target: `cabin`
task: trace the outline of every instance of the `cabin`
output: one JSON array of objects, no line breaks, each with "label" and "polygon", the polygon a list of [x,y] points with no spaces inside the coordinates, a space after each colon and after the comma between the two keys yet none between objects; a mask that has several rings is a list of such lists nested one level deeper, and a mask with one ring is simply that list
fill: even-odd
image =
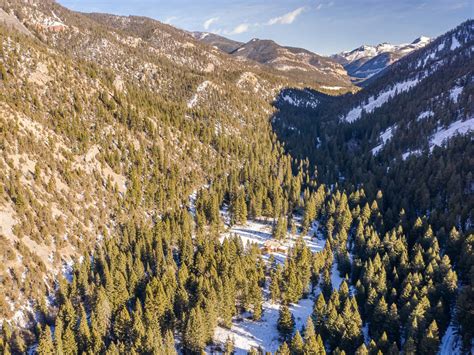
[{"label": "cabin", "polygon": [[272,253],[274,252],[286,254],[288,249],[286,246],[282,245],[280,241],[274,240],[267,240],[262,248],[262,252],[265,254]]}]

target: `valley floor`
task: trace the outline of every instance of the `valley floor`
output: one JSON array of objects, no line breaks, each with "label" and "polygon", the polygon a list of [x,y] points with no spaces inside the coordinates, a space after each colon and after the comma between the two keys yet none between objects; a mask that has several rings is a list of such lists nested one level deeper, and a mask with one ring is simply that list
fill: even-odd
[{"label": "valley floor", "polygon": [[[275,352],[280,345],[279,333],[277,329],[279,314],[279,304],[271,302],[269,288],[269,282],[267,282],[264,291],[263,315],[261,321],[252,321],[250,312],[234,318],[232,328],[228,329],[218,326],[215,331],[214,339],[215,345],[207,348],[207,353],[219,353],[228,338],[233,339],[236,355],[245,354],[252,348],[260,348],[266,351]],[[236,235],[240,237],[244,245],[251,242],[256,244],[263,249],[266,241],[272,240],[272,219],[264,221],[249,221],[244,225],[235,225],[222,235],[222,240],[231,235]],[[312,313],[314,301],[320,291],[319,287],[315,287],[313,293],[306,298],[302,299],[296,304],[291,304],[290,308],[295,320],[295,329],[301,330]],[[315,221],[309,232],[302,238],[313,253],[324,250],[325,241],[319,229],[319,224]],[[337,270],[337,263],[334,262],[331,276],[331,280],[334,288],[338,289],[343,280]],[[264,254],[264,259],[268,262],[272,254],[278,263],[284,263],[286,258],[286,252],[280,251]],[[293,246],[299,234],[292,235],[288,233],[287,240],[281,243],[286,250]],[[296,218],[297,226],[300,227],[300,218]],[[227,213],[223,211],[224,218]]]}]

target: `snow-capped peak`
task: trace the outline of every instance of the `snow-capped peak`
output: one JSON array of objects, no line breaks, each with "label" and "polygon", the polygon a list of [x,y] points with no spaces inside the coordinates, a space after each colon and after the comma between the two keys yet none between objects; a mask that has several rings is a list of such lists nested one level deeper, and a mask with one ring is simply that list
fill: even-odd
[{"label": "snow-capped peak", "polygon": [[350,62],[364,58],[371,58],[383,53],[389,53],[387,52],[408,54],[410,52],[423,47],[431,42],[431,38],[424,36],[420,36],[411,43],[407,43],[403,44],[395,45],[385,42],[381,43],[377,45],[363,45],[351,51],[347,51],[343,52],[338,55],[344,58]]},{"label": "snow-capped peak", "polygon": [[420,37],[416,39],[411,43],[414,44],[425,44],[425,45],[429,43],[432,39],[429,37],[424,36],[420,36]]}]

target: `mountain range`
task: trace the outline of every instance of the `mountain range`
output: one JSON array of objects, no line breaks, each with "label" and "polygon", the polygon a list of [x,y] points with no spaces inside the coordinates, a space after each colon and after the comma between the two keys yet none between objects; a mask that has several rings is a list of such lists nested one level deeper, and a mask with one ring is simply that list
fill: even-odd
[{"label": "mountain range", "polygon": [[[301,80],[306,76],[312,83],[318,83],[320,89],[328,91],[347,91],[350,87],[348,79],[357,84],[361,84],[379,73],[399,59],[416,50],[422,48],[430,42],[430,38],[422,36],[408,44],[395,45],[384,43],[375,46],[364,45],[353,50],[343,52],[327,57],[323,57],[305,49],[281,46],[270,40],[253,39],[247,43],[238,42],[209,32],[192,32],[191,34],[197,39],[235,57],[252,60],[271,67],[281,72],[285,72],[294,78]],[[340,67],[336,64],[342,65],[346,72]]]},{"label": "mountain range", "polygon": [[240,60],[248,60],[260,63],[272,69],[278,74],[289,78],[294,81],[300,82],[303,84],[317,87],[323,90],[338,91],[346,91],[351,90],[352,85],[349,77],[343,67],[330,58],[324,57],[302,48],[288,47],[282,46],[271,40],[253,39],[246,43],[237,42],[215,34],[199,32],[193,32],[192,34],[195,38],[220,50]]},{"label": "mountain range", "polygon": [[393,63],[406,55],[429,44],[431,39],[423,36],[408,44],[394,45],[388,43],[384,43],[374,46],[368,45],[364,45],[351,51],[342,52],[331,57],[339,63],[344,66],[350,76],[356,80],[364,80],[376,75]]}]

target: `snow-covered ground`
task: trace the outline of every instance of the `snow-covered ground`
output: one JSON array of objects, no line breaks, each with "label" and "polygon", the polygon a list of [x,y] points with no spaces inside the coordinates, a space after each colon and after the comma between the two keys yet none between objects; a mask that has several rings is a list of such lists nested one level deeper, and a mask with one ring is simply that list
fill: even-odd
[{"label": "snow-covered ground", "polygon": [[306,90],[304,92],[304,97],[301,97],[302,93],[296,94],[290,91],[283,93],[280,97],[280,99],[293,106],[298,107],[315,108],[319,105],[319,101],[310,91]]},{"label": "snow-covered ground", "polygon": [[413,155],[417,156],[421,155],[422,151],[418,149],[417,150],[409,151],[406,152],[402,154],[402,160],[405,160],[409,157]]},{"label": "snow-covered ground", "polygon": [[452,51],[460,47],[461,45],[456,37],[455,33],[454,35],[453,33],[452,40],[450,50]]},{"label": "snow-covered ground", "polygon": [[420,113],[417,118],[417,121],[421,121],[427,118],[434,116],[434,112],[430,110],[428,110]]},{"label": "snow-covered ground", "polygon": [[382,142],[381,144],[380,144],[371,150],[372,154],[374,155],[378,154],[379,151],[382,150],[386,143],[392,138],[394,130],[395,130],[397,126],[395,125],[388,128],[383,132],[381,133],[380,138]]},{"label": "snow-covered ground", "polygon": [[343,89],[344,89],[344,87],[338,86],[326,86],[322,85],[324,86],[319,87],[326,90],[337,91]]},{"label": "snow-covered ground", "polygon": [[187,104],[188,108],[192,108],[196,106],[198,102],[200,94],[201,93],[207,89],[210,86],[214,85],[213,83],[207,80],[203,82],[197,87],[196,92],[193,96],[188,102]]},{"label": "snow-covered ground", "polygon": [[459,135],[463,135],[468,133],[474,131],[474,116],[464,121],[459,120],[450,124],[446,129],[439,128],[435,134],[430,137],[430,143],[429,143],[431,152],[435,146],[442,146],[442,144],[454,136]]},{"label": "snow-covered ground", "polygon": [[456,86],[450,90],[450,97],[453,102],[456,103],[458,102],[459,97],[463,90],[463,87],[461,86]]},{"label": "snow-covered ground", "polygon": [[[249,318],[250,314],[244,314],[242,318],[236,317],[230,330],[218,326],[213,337],[216,344],[224,344],[229,337],[234,341],[236,355],[245,354],[253,347],[260,347],[266,351],[276,352],[280,344],[279,335],[277,328],[279,313],[279,304],[273,304],[269,298],[268,283],[264,293],[263,314],[260,321],[254,321]],[[272,239],[272,220],[267,221],[249,221],[244,225],[237,225],[221,236],[221,240],[232,235],[238,235],[244,244],[255,243],[260,247],[264,247],[265,241]],[[300,330],[305,324],[313,309],[314,299],[320,292],[319,288],[315,288],[315,292],[306,299],[302,299],[296,304],[291,304],[290,309],[295,319],[295,329]],[[303,236],[303,239],[312,252],[318,252],[323,250],[325,242],[316,220],[307,234]],[[332,268],[331,280],[334,288],[338,288],[343,280],[339,275],[335,261]],[[286,248],[293,246],[298,236],[288,233],[286,241],[281,244]],[[284,263],[287,255],[282,252],[273,252],[276,262]],[[221,213],[225,219],[228,210],[224,209]],[[301,223],[301,218],[295,218],[297,226]],[[208,353],[213,353],[212,347],[208,347]],[[268,260],[269,254],[263,257]]]},{"label": "snow-covered ground", "polygon": [[[273,220],[262,220],[260,221],[249,221],[244,225],[236,225],[231,228],[225,233],[221,235],[221,240],[235,234],[240,237],[245,247],[249,243],[256,243],[260,248],[264,246],[265,242],[272,239],[272,226]],[[319,229],[319,224],[315,221],[307,234],[303,236],[303,240],[313,253],[324,250],[325,241]],[[287,239],[280,244],[287,250],[295,244],[298,235],[292,235],[288,232]],[[272,254],[277,262],[283,263],[286,258],[286,254],[282,252],[273,252]],[[224,215],[224,221],[225,219],[226,210],[220,212]],[[264,259],[268,259],[270,255],[264,255]],[[296,222],[298,226],[299,220],[295,218]],[[317,234],[317,238],[313,237]]]},{"label": "snow-covered ground", "polygon": [[455,333],[455,329],[453,325],[454,324],[450,324],[445,333],[441,341],[439,355],[456,355],[461,354],[461,340],[459,336]]},{"label": "snow-covered ground", "polygon": [[[219,326],[215,329],[214,339],[216,343],[224,344],[229,337],[234,340],[235,352],[237,355],[246,354],[252,347],[256,348],[260,347],[266,351],[270,351],[274,353],[280,345],[279,334],[277,326],[279,315],[279,305],[267,300],[263,305],[263,314],[260,321],[253,321],[246,318],[233,320],[232,329],[226,329]],[[299,304],[294,304],[289,307],[295,319],[295,328],[301,331],[313,309],[314,300],[314,296],[310,296],[309,298],[300,300]],[[211,347],[207,352],[212,353]]]},{"label": "snow-covered ground", "polygon": [[418,77],[413,79],[398,83],[389,88],[384,91],[380,92],[377,97],[373,96],[369,97],[368,102],[360,105],[352,109],[348,114],[343,117],[343,120],[350,123],[355,121],[359,119],[363,111],[370,113],[374,111],[375,109],[380,107],[387,102],[392,98],[398,94],[408,91],[419,83]]}]

